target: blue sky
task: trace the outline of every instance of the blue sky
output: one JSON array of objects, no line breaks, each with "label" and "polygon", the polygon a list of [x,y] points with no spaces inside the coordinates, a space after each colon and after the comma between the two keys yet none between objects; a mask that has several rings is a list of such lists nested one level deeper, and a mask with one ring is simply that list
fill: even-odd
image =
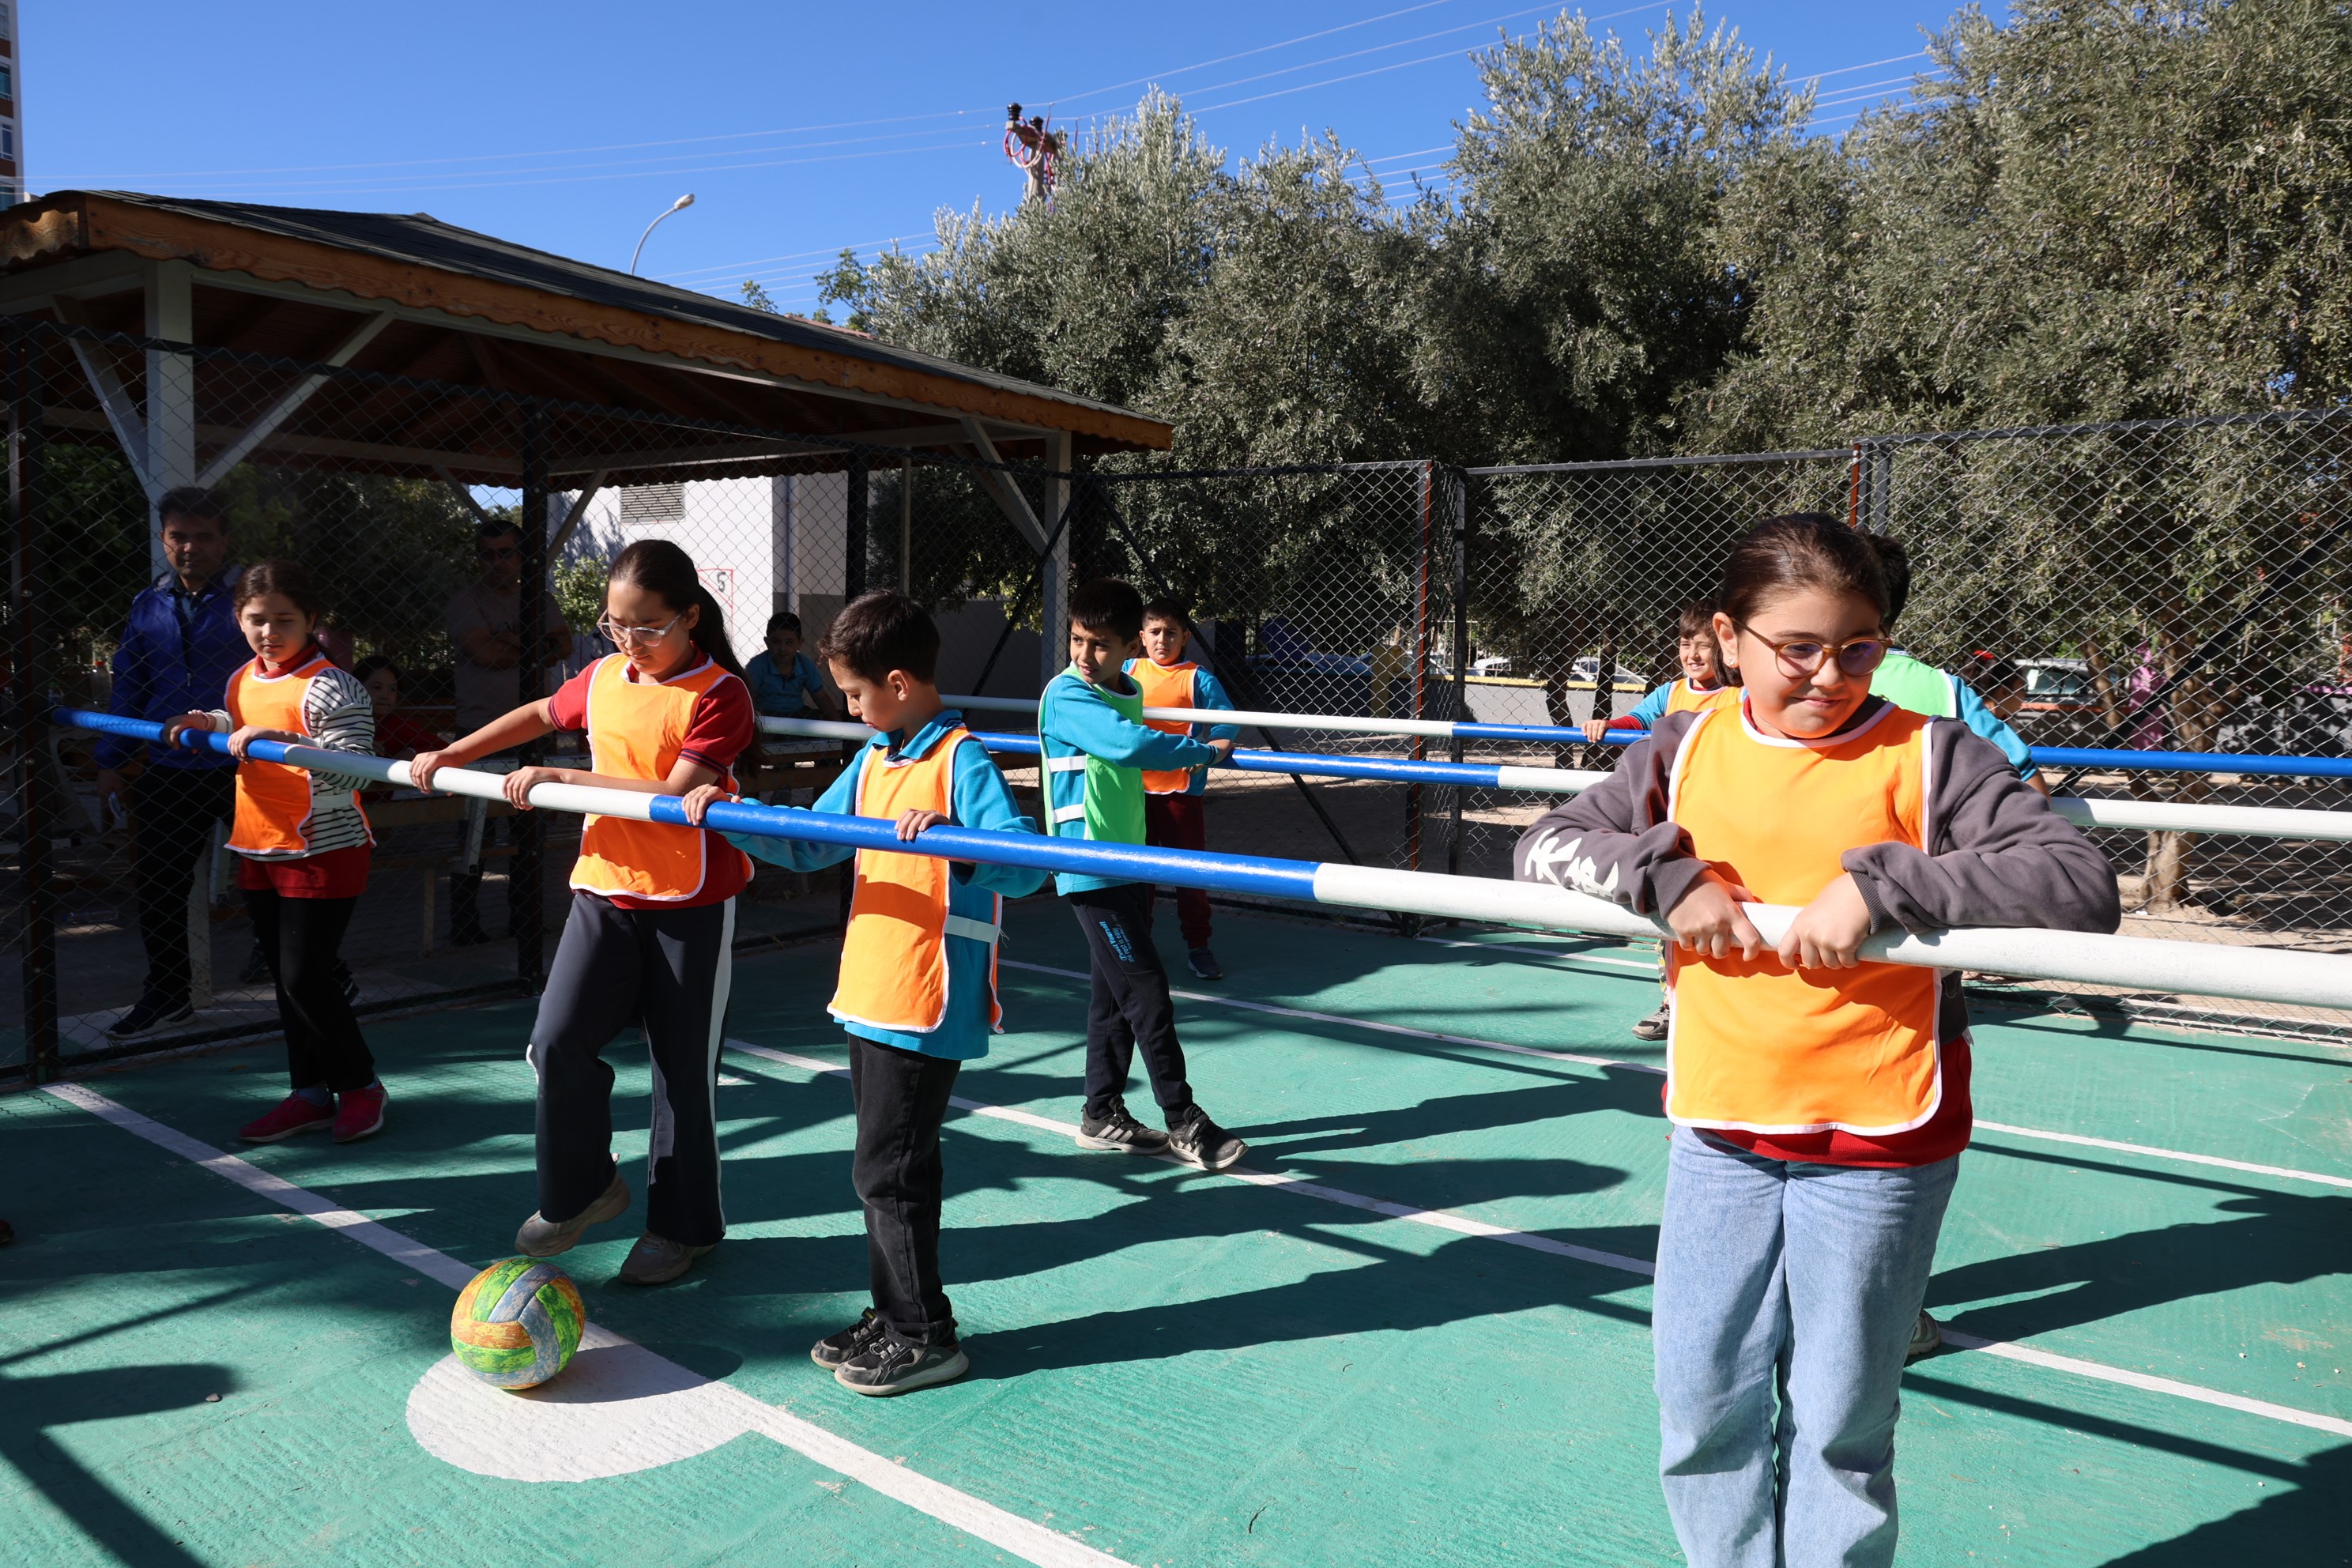
[{"label": "blue sky", "polygon": [[[1179,93],[1214,142],[1237,154],[1329,129],[1371,161],[1394,191],[1443,164],[1457,121],[1480,98],[1469,52],[1558,13],[1501,0],[1190,0],[1185,4],[813,5],[679,0],[660,6],[592,0],[411,0],[400,6],[252,0],[205,6],[150,0],[21,0],[29,188],[120,188],[309,206],[415,212],[602,264],[625,268],[644,225],[685,191],[698,203],[663,224],[645,249],[644,272],[730,297],[743,277],[757,277],[786,310],[814,307],[813,275],[846,244],[869,256],[893,238],[919,248],[939,208],[1013,205],[1021,182],[1000,151],[1003,104],[1015,99],[1083,132],[1092,116],[1129,108],[1150,82]],[[1837,132],[1864,101],[1906,89],[1927,27],[1942,26],[1953,7],[1908,0],[1739,0],[1708,12],[1799,77],[1822,73],[1822,128]],[[1632,37],[1662,24],[1667,7],[1597,0],[1588,14]]]}]

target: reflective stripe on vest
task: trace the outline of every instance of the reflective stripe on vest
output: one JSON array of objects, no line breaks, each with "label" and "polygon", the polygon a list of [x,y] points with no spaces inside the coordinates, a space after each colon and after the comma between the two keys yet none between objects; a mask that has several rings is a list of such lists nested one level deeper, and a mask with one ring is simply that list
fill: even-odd
[{"label": "reflective stripe on vest", "polygon": [[[1790,971],[1769,952],[1756,960],[1701,958],[1669,943],[1673,1016],[1668,1046],[1667,1113],[1678,1124],[1783,1134],[1836,1130],[1875,1137],[1920,1127],[1937,1111],[1944,1090],[1937,1034],[1938,972],[1871,962],[1846,971]],[[1668,816],[1689,835],[1694,853],[1765,902],[1804,906],[1841,874],[1844,850],[1890,840],[1925,847],[1928,811],[1927,719],[1887,705],[1854,733],[1814,746],[1755,732],[1738,700],[1706,709],[1686,732],[1674,764]]]},{"label": "reflective stripe on vest", "polygon": [[[592,772],[613,776],[655,781],[667,779],[678,761],[697,703],[705,692],[731,675],[712,660],[667,681],[631,680],[627,658],[617,653],[604,657],[593,668],[587,692],[586,715]],[[710,854],[742,854],[712,835],[693,827],[592,815],[585,817],[581,848],[569,885],[577,889],[651,900],[679,901],[696,897],[706,884]],[[723,778],[722,788],[735,789],[732,775]]]},{"label": "reflective stripe on vest", "polygon": [[[237,765],[230,848],[256,856],[295,858],[309,852],[308,830],[315,804],[310,773],[284,764],[248,760]],[[263,674],[257,658],[240,668],[229,679],[225,703],[234,728],[255,725],[308,737],[306,701],[312,679],[331,665],[323,654],[278,677]]]},{"label": "reflective stripe on vest", "polygon": [[[1147,657],[1131,661],[1127,672],[1139,687],[1140,708],[1194,708],[1196,704],[1193,676],[1199,666],[1190,661],[1173,666],[1161,666]],[[1192,770],[1145,770],[1140,776],[1147,795],[1185,794],[1193,779]],[[1179,735],[1190,734],[1191,724],[1181,721],[1156,720],[1144,721],[1154,730]]]},{"label": "reflective stripe on vest", "polygon": [[[949,913],[951,879],[948,861],[929,856],[860,849],[857,853],[850,915],[843,943],[837,989],[828,1009],[839,1019],[898,1032],[929,1033],[944,1023],[950,1000],[950,972],[944,938],[954,935],[989,944],[988,986],[991,1027],[1002,1021],[996,989],[996,941],[1000,925]],[[952,814],[955,753],[971,736],[961,727],[950,731],[924,757],[887,762],[879,748],[868,748],[861,769],[856,815],[892,821],[910,809]],[[1000,899],[992,906],[1001,921]]]}]

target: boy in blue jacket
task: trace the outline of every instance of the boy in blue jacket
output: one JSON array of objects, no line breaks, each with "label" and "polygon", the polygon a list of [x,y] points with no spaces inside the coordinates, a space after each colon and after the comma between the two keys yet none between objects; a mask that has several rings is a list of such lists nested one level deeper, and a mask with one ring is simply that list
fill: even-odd
[{"label": "boy in blue jacket", "polygon": [[[961,1062],[983,1057],[1001,1021],[995,967],[1003,900],[1036,891],[1045,873],[999,865],[944,861],[934,857],[860,850],[833,1014],[847,1032],[856,1130],[852,1177],[866,1219],[872,1304],[856,1323],[812,1346],[811,1358],[851,1391],[870,1396],[899,1394],[954,1380],[969,1369],[940,1276],[938,1246],[944,1184],[940,1133]],[[965,730],[960,711],[944,707],[934,681],[940,637],[929,613],[907,596],[887,590],[864,595],[841,611],[818,648],[854,716],[878,731],[813,806],[815,812],[894,818],[902,841],[940,823],[1002,832],[1034,832],[981,742]],[[854,852],[845,847],[727,834],[746,854],[803,872],[840,862]],[[681,805],[698,826],[723,790],[713,784],[688,793]]]},{"label": "boy in blue jacket", "polygon": [[[1141,1154],[1169,1153],[1208,1171],[1238,1163],[1247,1146],[1208,1117],[1193,1100],[1173,1019],[1167,975],[1150,935],[1150,883],[1057,872],[1056,889],[1070,903],[1089,947],[1091,977],[1085,1106],[1077,1142],[1082,1148]],[[1042,775],[1051,836],[1138,846],[1146,840],[1144,770],[1181,770],[1220,763],[1232,752],[1232,740],[1204,742],[1152,729],[1141,721],[1142,692],[1123,667],[1142,654],[1143,601],[1131,584],[1100,578],[1075,590],[1069,604],[1070,667],[1048,683],[1038,706]],[[1138,1045],[1168,1131],[1147,1129],[1129,1113],[1122,1100]]]}]

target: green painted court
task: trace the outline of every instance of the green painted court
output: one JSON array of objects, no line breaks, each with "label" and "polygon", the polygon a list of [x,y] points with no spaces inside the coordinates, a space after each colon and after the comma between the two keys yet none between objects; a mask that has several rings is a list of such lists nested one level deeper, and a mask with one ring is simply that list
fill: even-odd
[{"label": "green painted court", "polygon": [[[741,962],[719,1091],[730,1239],[679,1286],[638,1292],[611,1283],[643,1205],[565,1258],[601,1337],[539,1395],[467,1387],[441,1369],[456,1277],[502,1256],[533,1200],[527,1003],[500,1004],[374,1026],[393,1119],[373,1142],[237,1150],[233,1129],[283,1090],[275,1044],[144,1065],[0,1100],[0,1191],[22,1239],[0,1257],[0,1454],[11,1562],[29,1564],[562,1563],[1663,1563],[1679,1561],[1657,1492],[1646,1308],[1665,1155],[1654,1054],[1625,1033],[1655,994],[1646,953],[1610,944],[1474,934],[1413,942],[1340,925],[1221,914],[1222,985],[1190,987],[1179,1008],[1202,1103],[1254,1144],[1242,1170],[1223,1175],[1076,1150],[1083,949],[1060,909],[1036,901],[1013,910],[1005,971],[1009,1031],[959,1086],[968,1107],[950,1121],[947,1275],[975,1371],[960,1385],[887,1401],[859,1400],[809,1363],[806,1346],[863,1304],[865,1242],[847,1182],[851,1117],[840,1043],[824,1016],[835,951],[818,942]],[[1906,1563],[2335,1564],[2352,1554],[2352,1051],[2322,1043],[2195,1034],[2053,1014],[1988,1013],[1978,1026],[1978,1133],[1943,1237],[1930,1309],[1972,1343],[1911,1370],[1897,1448]],[[641,1190],[645,1067],[634,1041],[617,1047],[624,1173]]]}]

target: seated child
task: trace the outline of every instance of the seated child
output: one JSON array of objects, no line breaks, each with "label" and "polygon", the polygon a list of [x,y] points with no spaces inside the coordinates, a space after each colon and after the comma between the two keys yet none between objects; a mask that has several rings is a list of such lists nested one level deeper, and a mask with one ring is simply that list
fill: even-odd
[{"label": "seated child", "polygon": [[[866,1212],[872,1304],[854,1325],[817,1342],[810,1354],[847,1389],[871,1396],[900,1394],[955,1380],[970,1368],[940,1277],[938,1243],[944,1189],[940,1133],[961,1063],[984,1056],[1003,1016],[996,993],[996,952],[1003,900],[1036,891],[1043,871],[858,849],[855,886],[832,1011],[849,1037],[851,1086],[857,1126],[851,1179]],[[819,649],[855,717],[879,731],[814,805],[815,812],[895,818],[902,840],[940,823],[1004,832],[1034,832],[982,744],[965,730],[960,711],[943,707],[934,679],[940,638],[929,614],[906,595],[881,590],[853,600],[827,629]],[[845,847],[727,835],[743,852],[803,872],[838,863],[854,853]],[[719,785],[693,790],[682,803],[689,820],[701,825],[712,801],[731,798]]]},{"label": "seated child", "polygon": [[[1147,883],[1057,872],[1057,889],[1070,904],[1088,943],[1092,983],[1084,1112],[1077,1142],[1083,1148],[1141,1154],[1168,1153],[1204,1169],[1221,1170],[1240,1161],[1247,1145],[1212,1121],[1194,1101],[1174,1023],[1166,973],[1150,935]],[[1104,578],[1079,586],[1069,598],[1071,666],[1048,683],[1040,703],[1041,770],[1051,836],[1133,846],[1145,842],[1144,769],[1188,769],[1220,763],[1232,752],[1231,741],[1203,742],[1151,729],[1141,721],[1142,694],[1123,667],[1141,655],[1142,600],[1131,584]],[[1142,1127],[1126,1110],[1123,1096],[1138,1044],[1168,1131]]]},{"label": "seated child", "polygon": [[[1163,598],[1145,605],[1142,641],[1148,658],[1127,660],[1124,670],[1139,687],[1143,707],[1231,710],[1234,705],[1213,673],[1185,658],[1193,627],[1182,605]],[[1190,770],[1144,771],[1146,842],[1153,846],[1205,850],[1205,767]],[[1192,974],[1206,981],[1223,978],[1211,945],[1212,920],[1208,895],[1199,889],[1183,889],[1176,896],[1179,921]],[[1238,738],[1239,727],[1228,724],[1192,725],[1173,721],[1146,721],[1156,731],[1230,743]],[[1148,918],[1153,892],[1147,885],[1145,899]]]},{"label": "seated child", "polygon": [[757,711],[761,716],[803,719],[828,719],[839,717],[825,689],[823,671],[802,649],[803,629],[799,616],[781,610],[771,616],[765,628],[765,649],[749,659],[744,671]]}]

